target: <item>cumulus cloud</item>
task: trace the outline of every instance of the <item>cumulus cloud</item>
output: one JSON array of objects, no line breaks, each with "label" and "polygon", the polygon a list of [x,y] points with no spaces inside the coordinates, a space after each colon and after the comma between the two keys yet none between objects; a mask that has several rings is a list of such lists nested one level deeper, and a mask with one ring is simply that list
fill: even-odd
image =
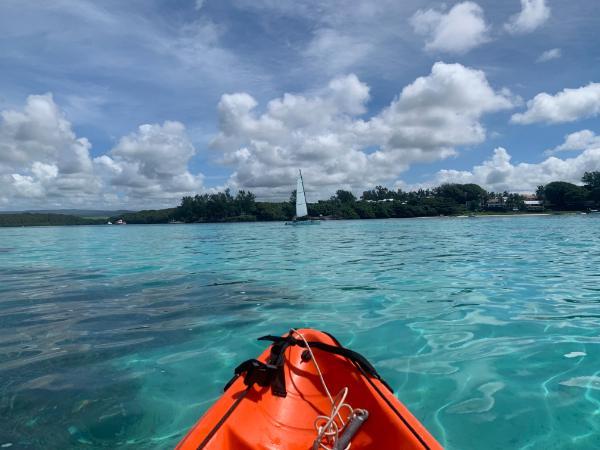
[{"label": "cumulus cloud", "polygon": [[586,129],[566,135],[563,144],[560,145],[549,151],[549,153],[552,153],[564,151],[578,151],[590,148],[600,148],[600,136],[596,135],[593,131]]},{"label": "cumulus cloud", "polygon": [[141,198],[150,197],[154,199],[164,198],[169,199],[176,198],[191,192],[197,192],[202,189],[202,175],[191,175],[188,169],[189,160],[197,153],[186,132],[185,126],[178,122],[167,121],[163,125],[155,124],[149,124],[141,125],[136,132],[121,138],[116,146],[110,151],[109,155],[104,155],[93,160],[108,173],[111,185],[119,189],[126,195]]},{"label": "cumulus cloud", "polygon": [[495,148],[492,158],[474,167],[471,171],[440,170],[430,184],[435,185],[443,183],[476,183],[491,191],[507,191],[534,192],[537,186],[553,181],[565,181],[575,183],[579,183],[585,171],[600,170],[600,147],[587,149],[576,157],[563,159],[552,156],[537,164],[524,163],[512,164],[510,155],[505,148]]},{"label": "cumulus cloud", "polygon": [[483,10],[477,3],[466,1],[455,5],[446,13],[437,9],[418,10],[412,17],[410,21],[412,26],[416,33],[426,36],[426,50],[439,51],[450,53],[462,54],[488,41],[489,28],[485,21]]},{"label": "cumulus cloud", "polygon": [[0,135],[0,173],[5,173],[26,168],[34,161],[43,162],[52,162],[58,164],[57,168],[64,174],[70,174],[80,172],[88,172],[91,168],[91,160],[89,156],[90,144],[86,138],[77,138],[72,130],[71,125],[66,119],[55,103],[51,94],[45,95],[32,95],[27,98],[23,111],[7,110],[1,112]]},{"label": "cumulus cloud", "polygon": [[84,201],[98,189],[100,183],[93,171],[93,164],[90,155],[91,145],[87,139],[77,137],[73,131],[71,125],[55,103],[51,94],[29,96],[22,111],[8,110],[0,112],[0,182],[6,198],[19,198],[46,199],[50,202],[60,203],[66,198],[73,202]]},{"label": "cumulus cloud", "polygon": [[521,124],[529,124],[538,122],[553,123],[559,123],[570,122],[581,119],[595,116],[600,113],[600,83],[591,83],[586,86],[574,89],[566,89],[554,95],[549,94],[544,92],[537,95],[531,100],[527,102],[527,110],[523,113],[514,114],[511,118],[511,122]]},{"label": "cumulus cloud", "polygon": [[513,107],[515,100],[508,91],[496,91],[489,84],[484,73],[458,64],[435,63],[429,75],[421,77],[402,89],[400,95],[379,113],[368,119],[361,118],[369,98],[369,87],[353,75],[336,78],[325,88],[310,95],[286,94],[269,102],[263,114],[256,113],[257,101],[247,93],[225,94],[218,105],[220,131],[211,146],[222,152],[222,162],[235,170],[228,183],[233,187],[254,189],[261,196],[273,195],[282,197],[287,195],[298,168],[305,170],[307,188],[324,195],[339,187],[356,190],[395,179],[412,164],[439,160],[455,154],[458,146],[476,144],[484,141],[486,133],[479,119],[485,114]]},{"label": "cumulus cloud", "polygon": [[551,12],[545,0],[521,0],[521,11],[511,17],[509,21],[505,25],[505,29],[512,34],[522,34],[532,32],[548,20]]},{"label": "cumulus cloud", "polygon": [[560,48],[554,48],[549,50],[545,51],[540,55],[536,61],[539,62],[546,62],[552,60],[561,58],[562,54],[562,52]]},{"label": "cumulus cloud", "polygon": [[186,165],[196,152],[185,132],[184,126],[177,122],[166,122],[162,125],[142,125],[136,133],[123,137],[109,153],[92,159],[90,152],[92,144],[85,138],[76,136],[71,125],[50,94],[29,96],[22,111],[8,110],[0,112],[0,188],[3,206],[14,209],[22,207],[40,207],[44,208],[78,206],[129,206],[163,204],[165,200],[176,201],[182,194],[199,190],[202,186],[202,175],[191,175]]}]

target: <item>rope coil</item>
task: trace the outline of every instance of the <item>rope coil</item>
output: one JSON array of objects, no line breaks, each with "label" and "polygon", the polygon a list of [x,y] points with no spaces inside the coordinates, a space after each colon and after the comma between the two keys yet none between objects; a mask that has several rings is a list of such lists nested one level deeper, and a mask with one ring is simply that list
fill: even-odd
[{"label": "rope coil", "polygon": [[[349,392],[348,386],[341,389],[335,397],[332,397],[316,359],[308,342],[303,335],[295,329],[290,330],[299,336],[304,342],[317,371],[322,385],[331,403],[331,412],[329,416],[324,415],[320,415],[315,418],[314,425],[317,435],[313,445],[313,450],[349,450],[352,444],[350,443],[342,449],[335,444],[339,442],[341,433],[349,422],[358,416],[368,416],[368,411],[361,409],[353,409],[351,405],[345,402]],[[342,410],[347,410],[347,414],[345,420],[341,413]]]}]

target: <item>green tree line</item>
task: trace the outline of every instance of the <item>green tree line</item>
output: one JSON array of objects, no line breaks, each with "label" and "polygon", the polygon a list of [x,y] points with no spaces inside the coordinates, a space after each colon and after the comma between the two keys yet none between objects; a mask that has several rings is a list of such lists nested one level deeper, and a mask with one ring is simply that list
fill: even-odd
[{"label": "green tree line", "polygon": [[[393,190],[380,186],[364,191],[359,199],[348,190],[338,190],[331,198],[308,204],[309,216],[343,219],[397,218],[464,214],[489,211],[525,211],[531,208],[526,202],[527,198],[517,193],[501,192],[488,192],[476,184],[463,184],[449,183],[430,189],[421,189],[413,191]],[[260,202],[252,192],[241,190],[234,195],[228,189],[222,192],[183,197],[180,205],[174,208],[133,212],[111,217],[112,223],[121,218],[131,224],[145,224],[179,222],[193,223],[200,222],[279,221],[292,219],[295,212],[295,190],[291,194],[289,200],[280,202]],[[535,196],[540,203],[536,208],[552,211],[577,211],[600,208],[600,171],[585,172],[582,178],[583,186],[561,181],[556,181],[538,187]],[[20,213],[16,214],[0,214],[0,226],[65,225],[106,224],[106,220],[59,214]]]},{"label": "green tree line", "polygon": [[[527,211],[532,206],[526,204],[527,197],[516,193],[502,192],[488,192],[477,184],[464,184],[448,183],[432,189],[420,189],[415,191],[391,190],[383,186],[378,186],[373,189],[364,191],[359,199],[351,191],[339,190],[331,198],[308,204],[309,216],[345,219],[394,218],[426,216],[456,215],[474,212],[493,211]],[[295,207],[295,191],[292,192],[288,202],[257,202],[252,192],[240,191],[234,196],[227,190],[223,192],[185,197],[175,211],[173,218],[178,221],[191,222],[254,221],[289,220],[293,218]],[[552,211],[564,211],[590,209],[600,206],[600,172],[586,172],[582,179],[584,186],[558,181],[537,188],[536,197],[540,203],[535,209],[546,209]]]},{"label": "green tree line", "polygon": [[571,183],[559,181],[553,182],[546,185],[537,187],[536,196],[541,199],[553,209],[558,210],[579,210],[592,207],[596,208],[600,206],[600,171],[586,172],[582,178],[583,186],[579,186]]},{"label": "green tree line", "polygon": [[96,225],[105,223],[105,220],[94,218],[86,218],[74,215],[43,213],[10,213],[6,214],[0,214],[0,227],[40,226],[76,225]]}]

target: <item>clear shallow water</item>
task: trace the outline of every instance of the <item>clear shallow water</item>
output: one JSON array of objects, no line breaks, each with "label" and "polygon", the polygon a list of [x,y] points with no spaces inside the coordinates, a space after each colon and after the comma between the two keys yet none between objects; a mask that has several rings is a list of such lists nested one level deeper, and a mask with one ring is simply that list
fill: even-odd
[{"label": "clear shallow water", "polygon": [[263,347],[253,339],[265,333],[283,334],[290,326],[308,326],[331,331],[343,343],[365,354],[394,388],[399,397],[448,449],[600,449],[600,219],[584,216],[327,222],[319,226],[286,227],[281,224],[252,224],[28,228],[0,229],[0,445],[12,443],[12,448],[171,448],[217,396],[238,362],[258,354]]}]

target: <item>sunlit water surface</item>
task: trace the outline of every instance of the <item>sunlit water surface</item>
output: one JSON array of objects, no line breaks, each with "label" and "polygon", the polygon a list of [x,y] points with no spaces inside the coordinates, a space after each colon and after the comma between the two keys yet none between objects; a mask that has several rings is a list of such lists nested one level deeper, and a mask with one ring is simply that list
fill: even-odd
[{"label": "sunlit water surface", "polygon": [[288,227],[281,223],[249,224],[26,228],[0,229],[0,445],[4,448],[172,448],[219,394],[238,362],[257,355],[264,347],[253,339],[267,333],[281,334],[292,326],[308,326],[330,331],[344,344],[365,354],[393,387],[399,397],[447,449],[600,449],[600,217],[557,217],[383,220],[326,222],[318,226]]}]

